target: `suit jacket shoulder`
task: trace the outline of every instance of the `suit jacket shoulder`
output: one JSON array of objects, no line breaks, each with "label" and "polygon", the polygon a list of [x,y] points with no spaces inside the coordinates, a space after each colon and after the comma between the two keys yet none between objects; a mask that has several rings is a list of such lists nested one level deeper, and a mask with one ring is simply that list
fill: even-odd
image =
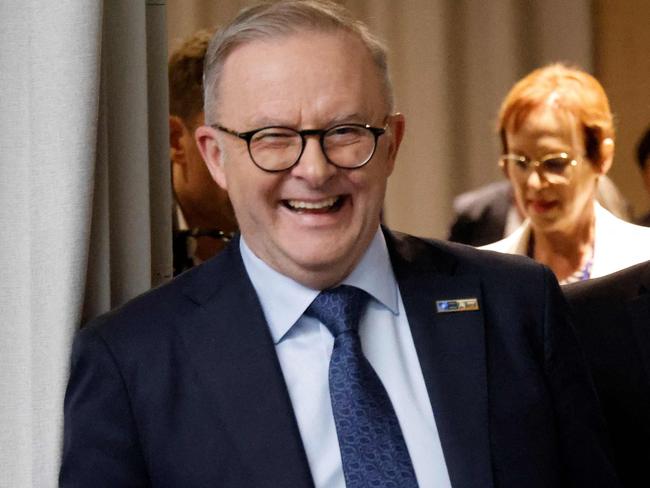
[{"label": "suit jacket shoulder", "polygon": [[606,308],[616,301],[627,300],[650,291],[650,259],[648,261],[623,269],[605,276],[572,284],[562,288],[565,294],[574,307],[589,302],[590,307],[596,304],[601,304]]},{"label": "suit jacket shoulder", "polygon": [[259,302],[241,261],[236,239],[226,250],[211,260],[182,274],[170,282],[93,321],[80,331],[73,347],[71,375],[66,396],[63,459],[60,476],[61,487],[170,486],[217,486],[243,488],[263,487],[312,488],[313,483],[288,394],[269,331]]},{"label": "suit jacket shoulder", "polygon": [[625,487],[650,486],[650,476],[648,469],[650,460],[650,262],[646,262],[606,276],[566,286],[564,290],[573,312],[573,320],[587,358],[611,436],[617,467]]},{"label": "suit jacket shoulder", "polygon": [[[540,281],[548,268],[524,256],[520,255],[488,251],[464,244],[434,239],[424,239],[393,231],[387,235],[392,259],[396,267],[409,263],[408,272],[426,271],[441,273],[480,276],[485,284],[492,286],[492,280],[501,282],[508,287],[520,280],[524,281],[535,275]],[[503,283],[509,278],[508,283]]]}]

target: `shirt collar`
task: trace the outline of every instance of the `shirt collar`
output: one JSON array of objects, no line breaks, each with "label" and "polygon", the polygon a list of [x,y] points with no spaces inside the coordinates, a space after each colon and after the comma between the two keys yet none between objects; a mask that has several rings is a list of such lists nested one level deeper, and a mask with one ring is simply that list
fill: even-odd
[{"label": "shirt collar", "polygon": [[[258,296],[274,342],[278,344],[300,318],[320,291],[309,288],[278,272],[256,256],[248,246],[242,236],[240,240],[240,249],[245,268]],[[358,264],[341,283],[361,288],[394,314],[398,314],[398,290],[389,257],[386,243],[382,232],[378,229],[368,248]]]}]

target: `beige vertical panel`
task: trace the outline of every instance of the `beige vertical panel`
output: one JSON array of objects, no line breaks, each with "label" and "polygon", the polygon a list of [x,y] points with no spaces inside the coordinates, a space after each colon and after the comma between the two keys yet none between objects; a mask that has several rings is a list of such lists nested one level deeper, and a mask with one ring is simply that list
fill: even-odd
[{"label": "beige vertical panel", "polygon": [[637,216],[641,215],[650,208],[650,197],[646,192],[641,179],[635,157],[636,143],[650,123],[650,0],[628,0],[624,1],[604,0],[596,0],[596,73],[607,91],[616,119],[617,134],[615,160],[610,175],[633,205]]},{"label": "beige vertical panel", "polygon": [[593,32],[594,28],[593,11],[593,2],[588,0],[567,1],[563,0],[545,0],[541,2],[533,2],[534,16],[530,28],[534,37],[539,59],[544,64],[557,61],[562,61],[577,65],[593,74],[593,57],[594,51]]},{"label": "beige vertical panel", "polygon": [[394,228],[419,235],[438,236],[444,233],[453,190],[448,183],[453,171],[449,164],[452,156],[452,148],[449,143],[452,132],[453,107],[451,103],[449,79],[445,69],[448,59],[449,47],[446,29],[447,4],[442,0],[410,0],[406,2],[393,2],[390,14],[392,21],[387,37],[391,50],[391,65],[395,87],[397,108],[406,115],[406,133],[394,174],[390,180],[386,201],[386,216],[388,224]]},{"label": "beige vertical panel", "polygon": [[499,143],[495,130],[496,115],[502,98],[510,87],[513,80],[521,70],[521,62],[518,53],[521,41],[519,37],[521,18],[514,2],[507,1],[483,2],[465,0],[452,3],[452,16],[449,25],[449,34],[451,39],[448,64],[449,82],[454,103],[452,119],[453,132],[450,165],[452,165],[450,181],[454,194],[476,187],[501,178],[497,165]]}]

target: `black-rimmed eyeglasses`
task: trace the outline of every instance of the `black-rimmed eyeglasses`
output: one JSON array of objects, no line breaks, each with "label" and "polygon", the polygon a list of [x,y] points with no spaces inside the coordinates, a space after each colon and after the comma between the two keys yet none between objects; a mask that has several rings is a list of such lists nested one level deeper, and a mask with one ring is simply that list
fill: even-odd
[{"label": "black-rimmed eyeglasses", "polygon": [[245,132],[237,132],[218,124],[212,124],[211,127],[240,138],[246,141],[250,157],[254,164],[261,169],[268,172],[278,172],[287,170],[297,164],[303,153],[307,136],[318,136],[321,148],[328,162],[337,167],[345,169],[352,169],[359,168],[368,163],[373,156],[376,149],[378,137],[385,133],[387,125],[382,128],[375,127],[365,124],[341,124],[325,129],[308,129],[300,131],[285,127],[277,126],[264,127]]}]

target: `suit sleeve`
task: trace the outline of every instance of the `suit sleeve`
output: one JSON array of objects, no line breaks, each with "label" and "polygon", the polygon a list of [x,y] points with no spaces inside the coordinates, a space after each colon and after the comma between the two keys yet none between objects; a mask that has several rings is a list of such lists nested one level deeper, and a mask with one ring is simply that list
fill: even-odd
[{"label": "suit sleeve", "polygon": [[592,381],[574,329],[569,320],[568,308],[555,278],[550,270],[546,269],[546,295],[544,343],[545,371],[548,379],[555,411],[562,459],[569,485],[573,487],[612,488],[620,486],[612,463],[605,425]]},{"label": "suit sleeve", "polygon": [[64,432],[63,455],[59,481],[62,488],[143,487],[150,486],[128,394],[121,373],[107,345],[94,328],[90,326],[83,329],[78,333],[73,346],[70,377],[64,403]]}]

